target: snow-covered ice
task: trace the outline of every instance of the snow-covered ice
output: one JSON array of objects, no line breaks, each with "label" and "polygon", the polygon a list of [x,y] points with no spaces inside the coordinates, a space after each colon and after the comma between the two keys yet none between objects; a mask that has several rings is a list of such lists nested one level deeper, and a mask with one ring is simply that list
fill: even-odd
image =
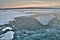
[{"label": "snow-covered ice", "polygon": [[1,36],[2,36],[0,39],[1,40],[12,40],[14,38],[13,34],[14,36],[14,32],[12,31],[8,31],[7,33],[0,35]]},{"label": "snow-covered ice", "polygon": [[8,30],[6,29],[12,30],[12,28],[10,27],[5,27],[2,31]]},{"label": "snow-covered ice", "polygon": [[33,14],[26,14],[26,12],[18,12],[11,10],[9,10],[5,12],[1,12],[0,15],[0,25],[8,24],[9,22],[7,21],[13,21],[15,17],[27,16],[35,15]]},{"label": "snow-covered ice", "polygon": [[46,25],[50,23],[48,22],[50,22],[57,16],[53,15],[48,15],[50,16],[41,16],[34,18],[43,25]]}]

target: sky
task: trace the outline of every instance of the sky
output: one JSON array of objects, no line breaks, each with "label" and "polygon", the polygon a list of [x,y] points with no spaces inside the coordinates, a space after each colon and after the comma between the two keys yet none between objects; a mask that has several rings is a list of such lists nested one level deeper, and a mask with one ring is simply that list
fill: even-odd
[{"label": "sky", "polygon": [[60,7],[60,0],[0,0],[0,8],[13,8],[26,7]]}]

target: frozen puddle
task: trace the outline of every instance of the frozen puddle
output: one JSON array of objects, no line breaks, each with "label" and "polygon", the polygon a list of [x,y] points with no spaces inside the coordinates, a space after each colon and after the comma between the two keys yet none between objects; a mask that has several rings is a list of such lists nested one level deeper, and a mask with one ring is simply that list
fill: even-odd
[{"label": "frozen puddle", "polygon": [[43,16],[37,17],[35,19],[43,25],[46,25],[50,23],[48,22],[50,22],[57,16],[51,15],[47,16]]},{"label": "frozen puddle", "polygon": [[0,25],[3,25],[9,23],[8,21],[13,21],[15,17],[27,16],[35,15],[33,14],[26,14],[26,12],[18,12],[12,11],[8,11],[6,12],[1,12],[0,15]]}]

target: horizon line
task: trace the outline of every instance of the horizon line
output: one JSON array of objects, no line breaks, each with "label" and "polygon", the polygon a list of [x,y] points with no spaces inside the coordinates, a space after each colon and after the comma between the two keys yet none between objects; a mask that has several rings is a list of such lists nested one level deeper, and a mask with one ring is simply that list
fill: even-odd
[{"label": "horizon line", "polygon": [[4,10],[15,9],[60,9],[60,8],[56,7],[52,8],[54,7],[24,7],[20,8],[0,8],[0,10]]}]

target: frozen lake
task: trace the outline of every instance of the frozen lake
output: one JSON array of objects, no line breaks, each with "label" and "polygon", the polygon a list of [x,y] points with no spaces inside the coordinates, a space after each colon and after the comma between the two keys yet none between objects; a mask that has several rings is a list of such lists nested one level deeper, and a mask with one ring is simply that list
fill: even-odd
[{"label": "frozen lake", "polygon": [[[22,9],[18,9],[16,10],[0,10],[0,25],[6,24],[10,22],[7,21],[11,21],[14,20],[15,17],[28,16],[33,15],[35,14],[28,14],[26,13],[33,12],[37,12],[45,14],[45,13],[48,14],[56,14],[60,12],[60,9],[23,9],[25,10]],[[22,10],[22,12],[20,11]]]},{"label": "frozen lake", "polygon": [[[56,17],[54,15],[53,16],[50,16],[48,15],[48,16],[40,16],[38,17],[38,21],[40,21],[41,24],[44,24],[45,26],[41,25],[35,20],[34,19],[30,20],[31,18],[29,18],[28,16],[35,15],[35,12],[42,13],[42,14],[60,14],[60,9],[38,9],[38,10],[36,9],[31,10],[31,9],[27,9],[27,10],[24,9],[24,10],[21,9],[21,10],[19,9],[18,10],[0,10],[0,25],[3,25],[9,23],[9,21],[13,21],[15,17],[22,17],[21,19],[23,19],[23,20],[17,20],[16,23],[14,25],[15,27],[14,28],[18,29],[18,30],[15,30],[15,33],[13,31],[9,31],[4,34],[5,36],[2,37],[1,39],[3,40],[4,38],[8,40],[8,39],[13,39],[12,35],[13,36],[13,34],[17,34],[15,35],[15,39],[14,40],[21,40],[22,39],[22,40],[26,40],[27,38],[28,40],[35,40],[35,39],[39,40],[40,38],[41,40],[50,40],[51,39],[52,40],[52,39],[55,40],[55,38],[58,38],[56,40],[60,39],[59,37],[60,37],[59,35],[60,35],[59,33],[60,33],[60,30],[59,29],[60,29],[60,19],[58,20],[57,19],[54,19],[54,21],[52,21],[53,22],[48,25],[48,27],[45,25],[48,24],[50,20],[51,20]],[[12,30],[12,28],[9,27],[5,27],[2,31],[5,31],[6,29],[9,29]],[[27,16],[27,18],[23,18],[22,16]],[[23,29],[21,31],[19,30],[21,28]],[[34,30],[29,30],[29,29],[34,29]],[[25,29],[22,28],[22,27],[25,27]],[[34,13],[31,13],[31,12],[34,12]],[[25,30],[25,29],[28,29],[28,30]],[[21,38],[21,36],[23,37]],[[9,38],[7,38],[8,36]],[[21,10],[23,10],[21,11]],[[26,19],[24,20],[24,19]],[[29,20],[27,21],[27,20]],[[36,30],[34,31],[34,30]],[[31,34],[29,35],[29,34]],[[36,13],[37,14],[37,13]],[[20,19],[20,18],[19,19]],[[46,19],[46,20],[45,20]],[[43,30],[42,29],[43,29]],[[33,38],[33,39],[32,39]]]}]

